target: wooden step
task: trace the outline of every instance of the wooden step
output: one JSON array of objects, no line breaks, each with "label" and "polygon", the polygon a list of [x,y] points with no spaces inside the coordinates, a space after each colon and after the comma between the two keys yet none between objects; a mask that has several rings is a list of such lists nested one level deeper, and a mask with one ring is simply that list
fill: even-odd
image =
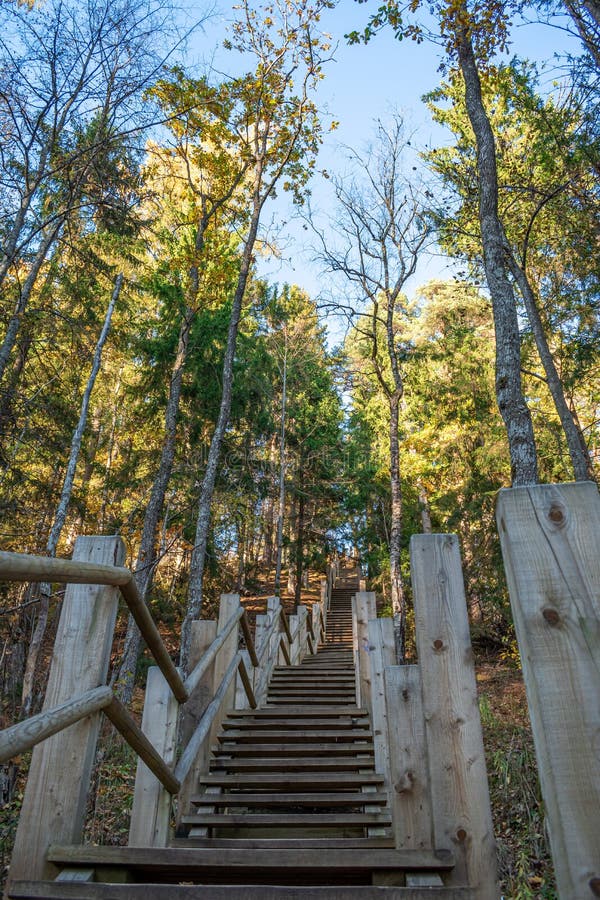
[{"label": "wooden step", "polygon": [[364,849],[327,848],[322,850],[316,847],[307,852],[306,842],[296,839],[285,843],[294,845],[287,848],[277,845],[277,854],[271,853],[272,840],[262,848],[243,846],[208,848],[179,847],[161,848],[139,848],[112,846],[57,845],[49,847],[48,860],[56,865],[87,866],[121,866],[151,874],[210,869],[220,872],[238,870],[248,871],[299,870],[308,867],[320,872],[335,871],[343,875],[360,871],[397,870],[417,871],[422,870],[448,871],[454,867],[454,857],[449,851],[380,849],[375,846],[368,846]]},{"label": "wooden step", "polygon": [[[292,697],[288,699],[279,696],[275,698],[268,697],[266,709],[270,709],[274,705],[284,705],[288,707],[292,704],[300,702],[306,705],[312,704],[319,705],[328,705],[334,702],[341,704],[345,702],[345,697],[321,697],[311,698],[310,696],[304,695],[305,696]],[[346,702],[355,702],[355,698],[353,694]]]},{"label": "wooden step", "polygon": [[28,882],[15,883],[9,896],[15,900],[105,900],[163,900],[209,900],[425,900],[438,897],[447,900],[477,900],[475,892],[467,888],[351,886],[323,886],[291,887],[263,884],[243,885],[111,884],[108,893],[106,883]]},{"label": "wooden step", "polygon": [[[227,718],[222,724],[222,728],[228,732],[235,732],[236,737],[240,739],[247,732],[259,730],[262,735],[272,729],[295,731],[298,727],[298,720],[293,718],[268,720],[248,717],[250,718],[231,721]],[[337,718],[325,718],[303,719],[301,728],[306,729],[311,728],[320,729],[335,729],[346,732],[352,732],[356,730],[370,730],[369,717],[364,717],[341,716]]]},{"label": "wooden step", "polygon": [[232,711],[228,713],[228,719],[231,721],[237,718],[246,718],[249,716],[255,716],[258,718],[270,718],[281,717],[300,718],[304,717],[309,718],[320,716],[328,717],[341,716],[364,716],[368,715],[367,710],[361,707],[332,705],[321,707],[317,710],[313,709],[310,704],[300,704],[283,711],[279,711],[263,707],[264,708],[253,710],[249,709]]},{"label": "wooden step", "polygon": [[238,849],[267,850],[271,851],[276,850],[317,850],[321,851],[333,849],[353,850],[363,850],[367,848],[388,849],[395,849],[394,838],[379,835],[367,837],[361,836],[338,838],[340,837],[322,837],[304,836],[281,838],[270,837],[266,838],[257,837],[247,838],[204,838],[196,837],[176,838],[171,842],[171,846],[178,847],[201,847],[211,849],[221,848]]},{"label": "wooden step", "polygon": [[354,757],[325,757],[314,759],[284,757],[264,759],[215,759],[212,764],[213,769],[223,769],[233,772],[255,772],[259,771],[270,772],[306,772],[310,771],[321,772],[354,771],[374,768],[374,757]]},{"label": "wooden step", "polygon": [[309,728],[304,723],[301,730],[292,727],[266,730],[237,729],[235,730],[227,729],[217,737],[220,743],[235,741],[237,743],[275,743],[289,741],[294,743],[307,742],[327,742],[339,740],[346,741],[359,741],[372,740],[373,736],[371,731],[366,729],[341,728],[323,730],[317,727]]},{"label": "wooden step", "polygon": [[211,773],[201,776],[199,780],[200,784],[210,786],[234,787],[232,786],[260,788],[264,790],[268,785],[275,790],[296,791],[302,791],[309,787],[311,791],[322,789],[326,791],[343,786],[347,789],[354,789],[358,787],[369,785],[382,785],[384,781],[383,776],[372,772],[359,773],[341,772],[334,777],[328,773],[322,774],[317,772],[309,773],[296,772],[292,775],[273,772],[275,773],[245,773],[239,774]]},{"label": "wooden step", "polygon": [[299,755],[309,754],[315,757],[325,757],[334,753],[339,756],[368,755],[373,755],[373,742],[333,743],[305,743],[301,742],[288,742],[277,744],[266,743],[256,744],[243,744],[224,742],[214,752],[216,759],[224,756],[237,757],[247,757],[288,756],[295,757]]},{"label": "wooden step", "polygon": [[207,827],[230,828],[260,826],[265,826],[281,828],[312,828],[316,827],[339,828],[359,826],[386,826],[392,824],[389,814],[383,813],[288,813],[279,811],[272,814],[267,813],[261,814],[247,813],[239,814],[225,814],[202,812],[190,815],[183,816],[181,820],[183,825],[193,827]]},{"label": "wooden step", "polygon": [[384,805],[387,801],[387,794],[383,793],[365,792],[354,793],[344,792],[293,793],[289,794],[279,793],[260,793],[239,792],[231,793],[210,794],[206,793],[192,796],[191,801],[195,806],[228,807],[274,807],[285,806],[332,807],[345,806]]}]

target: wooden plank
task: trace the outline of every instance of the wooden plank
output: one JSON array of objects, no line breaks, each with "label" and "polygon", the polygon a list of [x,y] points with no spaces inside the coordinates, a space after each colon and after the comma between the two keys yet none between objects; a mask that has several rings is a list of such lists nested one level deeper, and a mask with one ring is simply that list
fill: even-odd
[{"label": "wooden plank", "polygon": [[387,706],[390,770],[390,797],[396,845],[399,849],[427,849],[433,846],[431,803],[429,792],[427,762],[421,690],[421,680],[418,666],[414,665],[385,667],[386,708]]},{"label": "wooden plank", "polygon": [[270,641],[269,632],[269,618],[268,614],[257,614],[255,621],[255,641],[259,663],[254,669],[253,684],[254,692],[258,706],[262,705],[266,694],[265,664],[267,661],[268,646]]},{"label": "wooden plank", "polygon": [[[221,648],[215,660],[214,666],[213,695],[215,695],[231,662],[238,652],[239,640],[239,630],[234,628]],[[240,599],[238,594],[222,594],[220,600],[217,634],[224,630],[231,617],[240,611]],[[233,680],[215,717],[213,726],[210,733],[210,744],[214,743],[220,730],[222,719],[228,710],[234,708],[235,694],[235,680]]]},{"label": "wooden plank", "polygon": [[412,536],[410,547],[417,647],[422,683],[423,710],[430,777],[434,846],[454,850],[457,857],[457,867],[450,877],[450,884],[467,884],[475,890],[480,900],[496,900],[499,895],[496,873],[496,856],[485,760],[458,540],[456,535],[421,534]]},{"label": "wooden plank", "polygon": [[[110,889],[110,900],[185,900],[196,900],[201,897],[210,900],[423,900],[438,897],[448,900],[479,900],[475,892],[468,889],[437,887],[386,887],[362,885],[358,886],[292,887],[265,885],[245,885],[111,884]],[[12,896],[17,900],[91,900],[107,897],[105,884],[62,884],[54,882],[20,882]]]},{"label": "wooden plank", "polygon": [[391,783],[389,759],[387,710],[386,706],[384,673],[386,667],[395,664],[395,651],[393,627],[393,622],[391,618],[380,618],[368,622],[369,649],[371,681],[371,700],[376,770],[385,777],[387,785]]},{"label": "wooden plank", "polygon": [[[197,727],[213,695],[214,666],[210,665],[201,680],[182,709],[180,715],[179,742],[182,747],[186,746]],[[199,777],[208,772],[209,762],[209,742],[208,737],[198,751],[187,775],[182,781],[177,804],[177,827],[179,824],[181,816],[189,811],[190,795],[196,790]],[[192,622],[189,661],[190,666],[194,667],[214,641],[217,631],[217,620],[197,620]]]},{"label": "wooden plank", "polygon": [[[137,767],[129,834],[129,845],[134,846],[166,847],[170,834],[171,796],[140,757]],[[142,723],[142,730],[170,770],[174,767],[176,758],[178,714],[179,707],[162,672],[156,667],[151,667],[148,672]]]},{"label": "wooden plank", "polygon": [[22,753],[85,717],[101,710],[111,703],[113,695],[110,687],[98,687],[59,706],[39,713],[0,732],[0,764],[9,761],[12,757]]},{"label": "wooden plank", "polygon": [[600,532],[600,501],[597,486],[591,482],[559,485],[541,485],[500,491],[497,518],[518,643],[520,651],[559,895],[561,899],[600,897],[600,830],[598,819],[600,804],[600,563],[598,540]]},{"label": "wooden plank", "polygon": [[376,598],[373,592],[360,591],[355,595],[356,621],[359,677],[359,685],[358,702],[363,702],[370,709],[371,682],[368,625],[369,620],[377,618],[376,611]]},{"label": "wooden plank", "polygon": [[193,828],[197,826],[223,829],[256,827],[286,828],[291,827],[295,829],[330,828],[340,829],[345,827],[382,826],[390,825],[391,820],[389,815],[383,812],[373,813],[310,813],[304,812],[292,814],[279,811],[272,814],[266,813],[254,813],[246,811],[240,814],[228,813],[223,814],[204,812],[183,817],[183,824]]},{"label": "wooden plank", "polygon": [[[101,713],[96,713],[48,739],[34,749],[13,851],[9,879],[54,877],[58,870],[45,862],[46,849],[51,841],[77,843],[81,838]],[[118,590],[115,586],[68,585],[63,601],[43,709],[47,711],[106,682],[119,597]],[[77,562],[121,566],[125,556],[124,542],[117,536],[102,537],[85,536],[77,538],[73,558]]]},{"label": "wooden plank", "polygon": [[[217,796],[204,794],[200,794],[192,796],[192,803],[198,806],[230,807],[261,806],[267,807],[288,806],[323,806],[327,807],[348,806],[363,806],[367,800],[365,793],[353,793],[341,791],[337,793],[328,792],[306,793],[266,793],[251,793],[247,792],[233,793],[223,793]],[[381,805],[387,802],[387,794],[381,793],[369,793],[367,803]]]},{"label": "wooden plank", "polygon": [[311,848],[303,841],[274,839],[278,852],[273,854],[268,842],[247,841],[254,846],[240,848],[239,844],[230,844],[223,847],[205,847],[139,848],[112,846],[51,846],[48,856],[56,863],[82,866],[119,866],[145,869],[149,874],[163,871],[208,868],[246,869],[250,867],[260,870],[296,869],[305,865],[318,871],[334,871],[392,869],[447,871],[453,867],[452,853],[428,851],[399,851],[392,848],[379,848],[371,841],[365,841],[365,849],[344,847],[343,840],[319,853],[318,844]]}]

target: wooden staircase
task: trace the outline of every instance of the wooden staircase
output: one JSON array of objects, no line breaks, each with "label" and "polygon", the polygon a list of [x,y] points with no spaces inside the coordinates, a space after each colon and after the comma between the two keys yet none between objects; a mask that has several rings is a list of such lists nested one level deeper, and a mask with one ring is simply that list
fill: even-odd
[{"label": "wooden staircase", "polygon": [[421,898],[440,894],[452,898],[475,898],[470,889],[441,887],[440,875],[454,867],[450,851],[395,849],[385,776],[376,772],[372,730],[368,710],[357,705],[356,645],[350,597],[358,590],[358,577],[350,573],[338,580],[332,592],[325,642],[297,666],[275,666],[263,707],[230,711],[224,720],[207,774],[200,778],[199,791],[191,796],[191,810],[180,819],[185,833],[165,848],[51,846],[47,859],[56,867],[56,881],[16,882],[11,887],[10,898],[134,898],[176,900],[195,897],[234,900],[343,900],[347,898]]}]

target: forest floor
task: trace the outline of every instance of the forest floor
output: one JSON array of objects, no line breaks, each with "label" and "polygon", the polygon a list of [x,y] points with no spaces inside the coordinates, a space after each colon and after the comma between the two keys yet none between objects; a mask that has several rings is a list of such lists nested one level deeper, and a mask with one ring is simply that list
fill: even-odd
[{"label": "forest floor", "polygon": [[[532,738],[522,677],[514,663],[488,658],[477,661],[476,670],[500,873],[504,900],[555,900],[556,896],[552,866],[546,838]],[[109,724],[105,723],[94,772],[94,781],[88,808],[85,841],[102,844],[126,844],[136,764],[135,755]],[[17,759],[18,771],[9,798],[0,803],[0,882],[4,883],[8,867],[30,755]],[[252,623],[257,613],[264,611],[271,586],[266,584],[259,594],[242,597]],[[301,593],[303,602],[311,603],[319,599],[319,585],[316,581]],[[133,706],[135,717],[141,718],[144,691],[140,688],[136,693]],[[293,607],[293,597],[284,597],[284,605],[289,612]],[[0,769],[0,777],[7,778],[7,772]]]}]

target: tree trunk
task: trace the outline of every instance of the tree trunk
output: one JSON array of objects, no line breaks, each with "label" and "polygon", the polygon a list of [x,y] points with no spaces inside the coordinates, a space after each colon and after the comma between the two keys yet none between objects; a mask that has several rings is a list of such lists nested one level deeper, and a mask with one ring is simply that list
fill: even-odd
[{"label": "tree trunk", "polygon": [[391,515],[391,522],[389,543],[390,553],[390,572],[392,607],[397,658],[398,662],[403,662],[405,651],[405,604],[401,568],[401,547],[403,504],[400,471],[399,436],[399,408],[400,398],[396,392],[389,397],[390,415],[389,437],[390,453]]},{"label": "tree trunk", "polygon": [[[171,476],[176,444],[177,422],[184,370],[188,352],[191,329],[195,314],[191,307],[187,305],[180,326],[177,351],[171,374],[165,417],[165,432],[159,465],[145,512],[140,545],[137,558],[135,574],[136,583],[141,597],[146,600],[152,584],[154,573],[157,529],[161,520],[166,492]],[[122,658],[117,677],[117,691],[123,702],[129,703],[132,699],[137,663],[141,646],[141,635],[135,622],[130,615],[129,619]]]},{"label": "tree trunk", "polygon": [[216,480],[221,448],[230,416],[233,384],[233,368],[243,300],[252,262],[253,252],[258,230],[262,201],[255,193],[251,222],[245,244],[232,308],[222,373],[222,394],[218,418],[211,441],[206,468],[203,480],[198,508],[195,542],[192,554],[187,610],[182,626],[181,665],[185,671],[188,656],[192,621],[199,617],[202,606],[203,579],[210,522],[211,506]]},{"label": "tree trunk", "polygon": [[62,224],[61,222],[44,235],[37,252],[32,262],[31,267],[20,292],[8,325],[6,334],[0,348],[0,384],[3,379],[13,350],[25,311],[41,268],[46,259],[49,249],[57,237]]},{"label": "tree trunk", "polygon": [[464,26],[459,25],[458,42],[458,57],[465,84],[466,109],[475,135],[477,147],[479,190],[479,214],[485,271],[493,308],[496,344],[496,394],[498,406],[507,430],[513,485],[528,485],[538,482],[537,457],[531,416],[522,392],[519,327],[515,295],[507,273],[504,236],[498,213],[498,186],[495,142],[491,126],[482,100],[480,79],[470,36]]},{"label": "tree trunk", "polygon": [[[90,399],[100,368],[103,350],[109,333],[113,311],[120,294],[124,276],[120,273],[116,279],[101,332],[97,342],[90,372],[82,400],[79,418],[72,437],[70,453],[60,499],[46,545],[47,556],[54,557],[65,522],[71,498],[75,474],[87,421]],[[41,598],[37,624],[33,634],[28,654],[22,690],[22,710],[23,716],[29,715],[33,696],[33,689],[37,662],[46,630],[51,592],[51,584],[41,583],[39,589]]]},{"label": "tree trunk", "polygon": [[[298,508],[298,518],[296,548],[296,570],[294,592],[296,606],[301,603],[301,595],[303,580],[304,554],[304,533],[305,511],[305,498],[303,489],[299,495]],[[300,482],[302,485],[302,468],[300,467],[299,476],[300,474]]]},{"label": "tree trunk", "polygon": [[580,427],[566,400],[562,383],[552,356],[536,299],[525,271],[517,262],[510,248],[508,248],[509,265],[522,295],[540,359],[546,375],[547,384],[564,431],[574,472],[574,476],[576,481],[595,480],[591,459]]},{"label": "tree trunk", "polygon": [[285,435],[286,413],[287,381],[287,329],[284,331],[284,351],[280,429],[280,451],[279,474],[279,502],[277,524],[277,540],[275,586],[275,595],[280,597],[283,539],[283,529],[285,509]]}]

